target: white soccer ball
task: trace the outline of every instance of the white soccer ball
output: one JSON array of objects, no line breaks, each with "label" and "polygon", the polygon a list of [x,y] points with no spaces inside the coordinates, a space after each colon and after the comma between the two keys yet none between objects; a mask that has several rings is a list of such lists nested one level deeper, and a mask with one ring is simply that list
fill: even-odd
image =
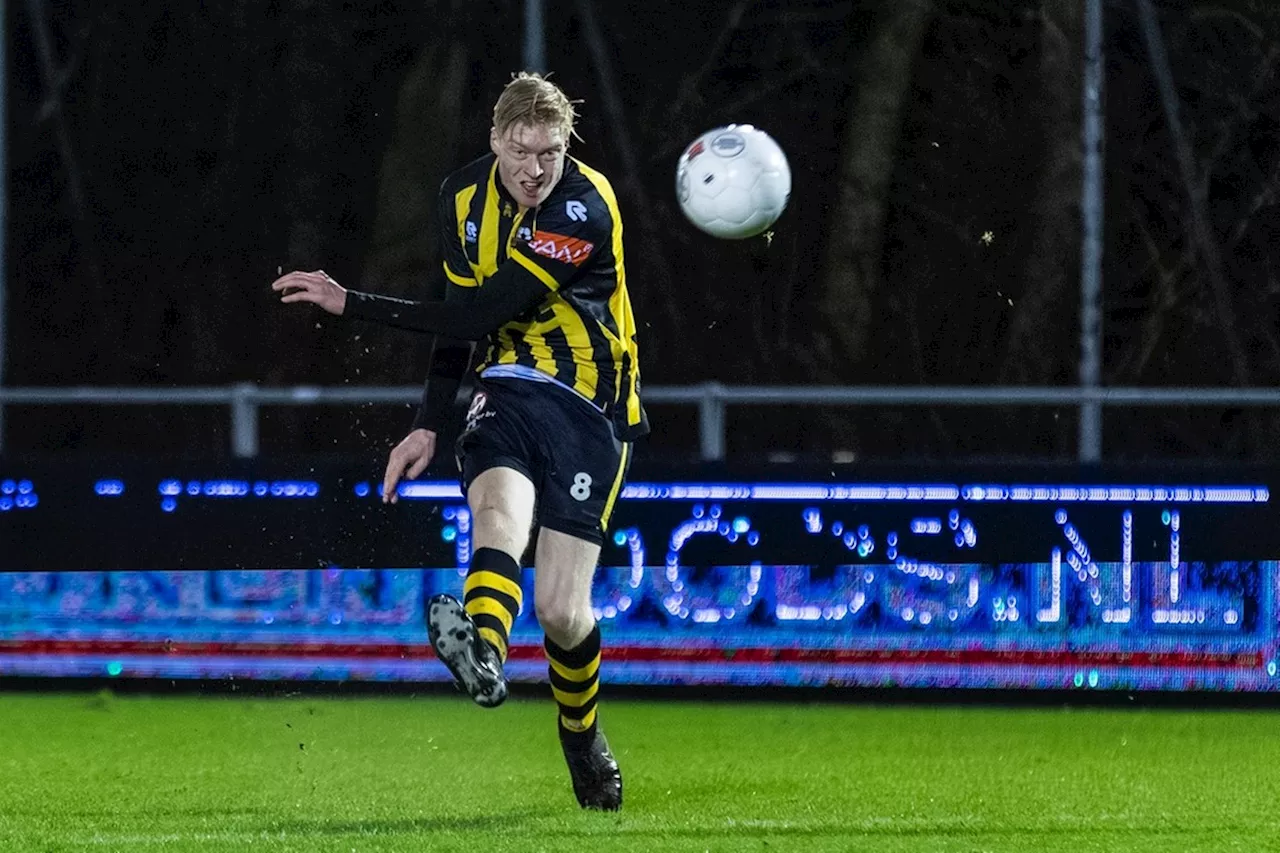
[{"label": "white soccer ball", "polygon": [[683,213],[696,227],[713,236],[726,239],[743,239],[763,233],[777,220],[787,205],[791,187],[791,174],[786,156],[778,144],[766,133],[749,124],[723,126],[702,134],[687,147],[678,160],[676,178],[677,197]]}]

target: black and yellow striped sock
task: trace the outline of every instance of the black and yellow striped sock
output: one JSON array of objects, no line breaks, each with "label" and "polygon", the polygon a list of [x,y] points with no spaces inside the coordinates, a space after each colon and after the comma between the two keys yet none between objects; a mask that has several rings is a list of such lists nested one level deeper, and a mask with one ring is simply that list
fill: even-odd
[{"label": "black and yellow striped sock", "polygon": [[506,660],[511,626],[521,607],[520,567],[516,560],[500,550],[482,547],[475,551],[464,585],[464,608],[476,624],[479,635],[496,649],[502,662]]},{"label": "black and yellow striped sock", "polygon": [[549,638],[545,638],[544,645],[549,663],[549,675],[553,695],[559,707],[559,724],[561,737],[569,741],[588,742],[595,736],[597,712],[596,708],[601,654],[601,633],[597,623],[586,638],[572,649],[563,649]]}]

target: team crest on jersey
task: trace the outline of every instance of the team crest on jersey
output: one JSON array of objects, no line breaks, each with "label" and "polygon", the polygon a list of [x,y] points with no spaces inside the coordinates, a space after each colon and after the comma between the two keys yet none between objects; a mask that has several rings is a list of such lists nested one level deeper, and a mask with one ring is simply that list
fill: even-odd
[{"label": "team crest on jersey", "polygon": [[532,239],[533,233],[531,229],[527,226],[521,226],[517,231],[517,237],[522,241],[527,242]]},{"label": "team crest on jersey", "polygon": [[534,252],[557,261],[580,267],[590,256],[594,249],[594,244],[584,240],[555,233],[541,230],[534,232],[528,243],[530,249]]}]

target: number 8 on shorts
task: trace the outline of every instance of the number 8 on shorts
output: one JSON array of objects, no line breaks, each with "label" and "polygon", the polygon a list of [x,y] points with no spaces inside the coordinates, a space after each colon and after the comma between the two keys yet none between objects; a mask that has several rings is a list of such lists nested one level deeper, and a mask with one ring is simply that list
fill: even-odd
[{"label": "number 8 on shorts", "polygon": [[590,499],[590,488],[593,482],[591,476],[585,472],[579,472],[574,475],[573,483],[569,491],[572,498],[580,502]]}]

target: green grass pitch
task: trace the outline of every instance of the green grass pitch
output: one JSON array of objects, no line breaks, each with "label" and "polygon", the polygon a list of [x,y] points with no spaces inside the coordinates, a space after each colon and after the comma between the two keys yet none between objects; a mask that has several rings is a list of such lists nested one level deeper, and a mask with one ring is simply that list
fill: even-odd
[{"label": "green grass pitch", "polygon": [[456,697],[256,698],[0,693],[0,851],[361,851],[864,851],[1280,851],[1280,715],[1273,711],[746,703],[603,700],[602,716],[625,774],[625,806],[620,814],[581,813],[573,799],[555,735],[551,701],[517,697],[498,710],[481,710]]}]

